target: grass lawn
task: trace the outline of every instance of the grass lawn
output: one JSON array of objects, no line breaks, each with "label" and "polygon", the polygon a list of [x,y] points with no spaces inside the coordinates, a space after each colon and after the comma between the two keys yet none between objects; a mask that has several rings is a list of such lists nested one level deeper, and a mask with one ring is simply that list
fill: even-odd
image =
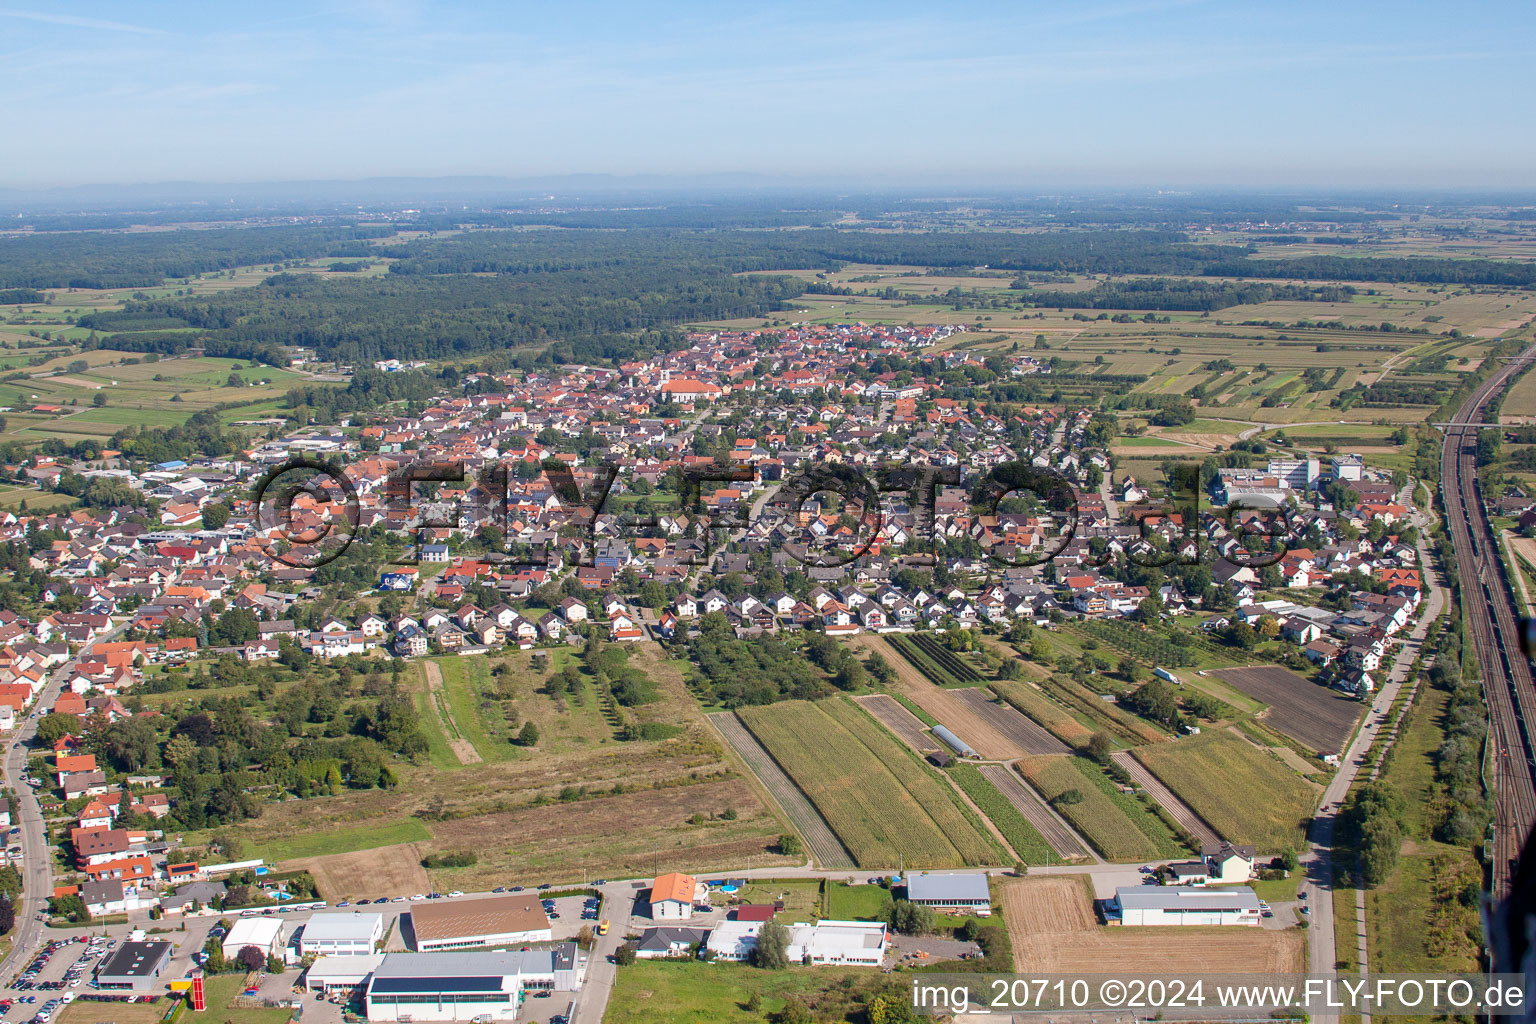
[{"label": "grass lawn", "polygon": [[[220,1021],[231,1021],[235,1024],[285,1024],[292,1016],[293,1010],[285,1008],[235,1008],[230,1003],[242,992],[245,976],[242,972],[208,977],[205,983],[205,994],[209,1010],[218,1013]],[[98,1008],[96,1020],[104,1019]]]},{"label": "grass lawn", "polygon": [[419,677],[412,695],[418,715],[420,727],[427,741],[429,759],[434,769],[455,770],[462,766],[450,746],[438,713],[432,704],[432,697],[427,691],[425,677]]},{"label": "grass lawn", "polygon": [[[482,759],[486,761],[508,760],[517,756],[517,752],[505,738],[505,724],[500,722],[502,738],[497,742],[488,733],[481,706],[483,686],[490,679],[486,658],[464,658],[455,656],[436,659],[442,675],[444,691],[451,707],[454,721]],[[501,716],[499,708],[488,713]]]},{"label": "grass lawn", "polygon": [[1300,849],[1306,824],[1314,810],[1321,787],[1300,778],[1275,757],[1228,733],[1208,732],[1172,742],[1137,748],[1134,756],[1219,833],[1230,842],[1255,845],[1261,855],[1272,855],[1288,847]]},{"label": "grass lawn", "polygon": [[1444,738],[1443,721],[1449,694],[1424,685],[1420,688],[1412,719],[1399,738],[1384,781],[1402,794],[1406,802],[1407,835],[1397,868],[1386,884],[1366,893],[1367,943],[1373,972],[1410,972],[1434,970],[1475,970],[1482,931],[1476,909],[1465,906],[1458,898],[1469,883],[1481,883],[1482,873],[1470,850],[1436,842],[1432,836],[1446,805],[1434,778],[1434,756]]},{"label": "grass lawn", "polygon": [[345,853],[404,843],[432,840],[432,835],[418,819],[406,818],[385,823],[327,830],[323,832],[296,836],[278,841],[253,844],[253,854],[266,860],[269,864],[290,859]]},{"label": "grass lawn", "polygon": [[[769,904],[782,900],[785,905],[783,921],[808,921],[820,916],[821,898],[821,885],[817,879],[756,879],[743,886],[734,894],[742,903]],[[717,893],[715,897],[717,906],[725,898]]]},{"label": "grass lawn", "polygon": [[[708,1022],[712,1024],[762,1024],[765,1014],[778,1012],[792,995],[814,1006],[817,1020],[842,1020],[845,1014],[832,1012],[834,1003],[842,1003],[836,991],[849,984],[862,989],[890,984],[882,975],[870,968],[810,967],[797,966],[781,971],[765,971],[742,965],[693,961],[640,961],[619,970],[603,1020],[617,1024],[676,1024],[680,1022]],[[762,1009],[753,1013],[745,1006],[753,992],[761,996]]]},{"label": "grass lawn", "polygon": [[827,917],[834,920],[884,920],[891,901],[890,892],[881,886],[871,885],[861,885],[853,886],[837,882],[828,882],[826,892]]}]

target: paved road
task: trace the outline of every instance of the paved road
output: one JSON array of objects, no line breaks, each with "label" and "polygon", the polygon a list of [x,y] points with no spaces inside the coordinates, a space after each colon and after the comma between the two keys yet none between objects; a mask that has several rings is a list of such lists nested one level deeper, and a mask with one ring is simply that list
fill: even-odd
[{"label": "paved road", "polygon": [[41,917],[53,888],[52,857],[37,792],[19,780],[25,772],[30,742],[35,735],[38,718],[52,705],[60,694],[63,684],[78,662],[90,653],[98,642],[110,642],[127,627],[125,623],[85,644],[75,657],[49,674],[51,680],[39,695],[32,713],[19,722],[4,756],[4,782],[16,793],[20,811],[20,824],[24,857],[21,864],[23,883],[20,905],[16,909],[16,922],[11,953],[0,964],[0,976],[7,979],[19,969],[45,940]]},{"label": "paved road", "polygon": [[[1332,862],[1332,845],[1338,812],[1358,773],[1360,756],[1372,745],[1420,648],[1427,629],[1445,608],[1446,592],[1440,587],[1428,554],[1421,539],[1418,552],[1424,569],[1424,588],[1428,591],[1424,611],[1397,655],[1389,676],[1375,696],[1364,724],[1342,756],[1341,767],[1326,788],[1308,836],[1308,848],[1301,857],[1303,877],[1300,890],[1306,892],[1311,909],[1308,971],[1317,974],[1333,972],[1337,961],[1332,892],[1341,866]],[[1338,1015],[1314,1014],[1312,1019],[1319,1024],[1336,1024]],[[1421,533],[1429,520],[1419,519]]]}]

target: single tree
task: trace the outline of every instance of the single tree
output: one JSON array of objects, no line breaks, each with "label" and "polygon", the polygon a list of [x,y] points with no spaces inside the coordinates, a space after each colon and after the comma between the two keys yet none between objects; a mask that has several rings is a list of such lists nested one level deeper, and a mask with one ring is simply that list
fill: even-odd
[{"label": "single tree", "polygon": [[789,942],[789,934],[787,928],[779,922],[770,920],[763,925],[758,934],[756,943],[749,956],[750,965],[763,969],[782,970],[789,966],[788,948]]}]

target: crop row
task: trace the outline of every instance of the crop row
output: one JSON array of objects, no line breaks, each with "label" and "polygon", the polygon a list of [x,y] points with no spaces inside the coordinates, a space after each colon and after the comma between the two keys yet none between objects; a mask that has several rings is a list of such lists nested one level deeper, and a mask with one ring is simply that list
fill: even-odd
[{"label": "crop row", "polygon": [[901,860],[910,866],[929,867],[993,863],[999,858],[991,845],[961,813],[951,792],[859,710],[835,700],[822,705],[789,700],[772,706],[740,709],[739,717],[822,815],[861,867],[889,867]]},{"label": "crop row", "polygon": [[769,792],[804,839],[816,863],[825,868],[840,868],[856,866],[826,821],[752,734],[734,714],[723,713],[710,716],[725,737]]},{"label": "crop row", "polygon": [[1008,841],[1021,860],[1028,864],[1046,863],[1052,859],[1051,851],[1044,837],[973,765],[959,765],[951,770],[951,776],[970,798],[993,823]]},{"label": "crop row", "polygon": [[983,682],[983,676],[972,666],[942,645],[936,638],[930,635],[920,633],[911,636],[911,642],[942,668],[962,683]]}]

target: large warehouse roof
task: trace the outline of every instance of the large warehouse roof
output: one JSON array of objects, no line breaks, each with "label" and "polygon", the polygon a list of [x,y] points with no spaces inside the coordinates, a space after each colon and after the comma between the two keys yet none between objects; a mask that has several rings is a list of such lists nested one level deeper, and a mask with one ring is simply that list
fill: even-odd
[{"label": "large warehouse roof", "polygon": [[172,951],[172,944],[164,941],[135,942],[130,940],[102,961],[98,969],[98,976],[121,977],[146,977],[153,976]]},{"label": "large warehouse roof", "polygon": [[526,895],[508,895],[481,899],[444,901],[433,904],[419,905],[411,909],[412,926],[417,940],[440,940],[481,935],[499,935],[549,929],[549,920],[537,898]]},{"label": "large warehouse roof", "polygon": [[284,928],[284,923],[280,918],[257,916],[236,920],[223,940],[222,945],[226,948],[240,947],[251,945],[263,950],[269,949],[278,938]]},{"label": "large warehouse roof", "polygon": [[908,876],[906,880],[909,900],[986,900],[990,899],[988,880],[986,874],[936,874],[922,873]]},{"label": "large warehouse roof", "polygon": [[1164,886],[1117,887],[1116,900],[1123,909],[1215,912],[1220,911],[1259,911],[1258,898],[1250,887],[1216,888]]},{"label": "large warehouse roof", "polygon": [[376,913],[354,912],[334,912],[314,914],[304,926],[303,939],[307,942],[362,940],[371,940],[376,929],[382,930],[383,915]]},{"label": "large warehouse roof", "polygon": [[520,951],[477,951],[386,954],[373,972],[369,992],[387,993],[459,992],[465,993],[511,991],[516,988],[516,978],[525,975],[547,975],[553,972],[574,969],[576,944],[565,941],[551,948]]}]

